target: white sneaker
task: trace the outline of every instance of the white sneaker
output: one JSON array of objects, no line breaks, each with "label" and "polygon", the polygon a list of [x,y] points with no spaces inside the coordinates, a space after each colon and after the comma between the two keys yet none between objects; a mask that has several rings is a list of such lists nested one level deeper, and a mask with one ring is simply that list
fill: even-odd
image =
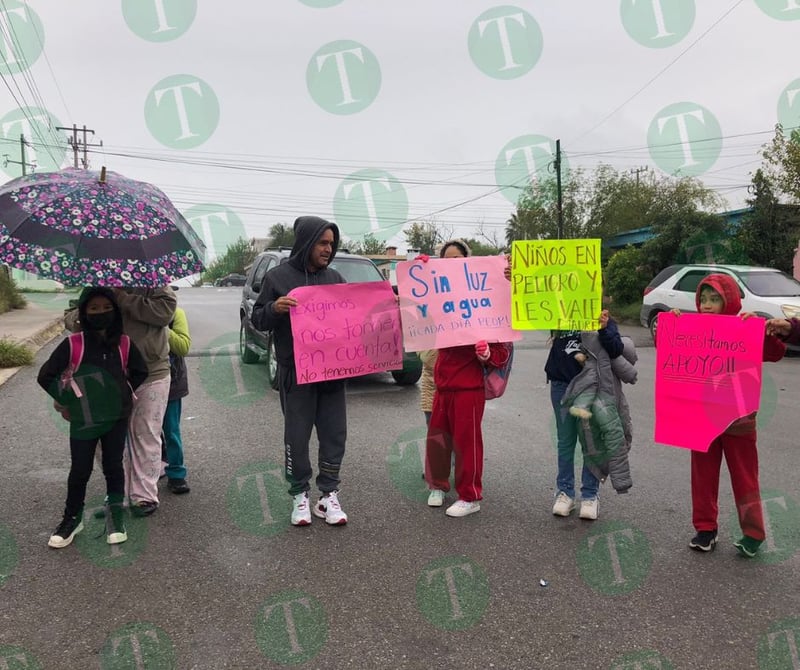
[{"label": "white sneaker", "polygon": [[585,499],[581,501],[579,516],[579,518],[589,520],[597,520],[599,513],[599,502],[598,498],[594,498],[590,499]]},{"label": "white sneaker", "polygon": [[293,497],[293,508],[291,518],[291,524],[295,526],[306,526],[311,524],[311,515],[309,505],[308,492],[301,492]]},{"label": "white sneaker", "polygon": [[435,489],[430,491],[427,503],[429,507],[441,507],[444,501],[445,495],[444,491]]},{"label": "white sneaker", "polygon": [[338,498],[338,491],[333,491],[321,497],[313,509],[314,515],[320,518],[324,518],[327,524],[332,525],[343,525],[348,522],[348,518],[341,507]]},{"label": "white sneaker", "polygon": [[559,492],[555,500],[552,511],[553,515],[565,517],[569,516],[575,506],[574,500],[564,493],[563,492]]},{"label": "white sneaker", "polygon": [[478,501],[469,502],[458,499],[454,504],[447,508],[446,515],[452,517],[463,517],[478,512],[480,509],[480,505]]}]

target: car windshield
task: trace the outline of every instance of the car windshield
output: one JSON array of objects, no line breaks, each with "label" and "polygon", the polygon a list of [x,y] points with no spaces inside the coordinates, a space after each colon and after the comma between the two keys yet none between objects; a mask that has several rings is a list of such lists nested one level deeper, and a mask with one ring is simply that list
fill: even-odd
[{"label": "car windshield", "polygon": [[744,284],[753,294],[765,297],[793,297],[800,296],[800,282],[785,274],[780,272],[766,272],[762,271],[758,272],[744,272],[738,273],[740,278]]},{"label": "car windshield", "polygon": [[330,265],[331,268],[337,270],[343,276],[347,283],[354,283],[378,281],[383,281],[384,277],[373,263],[367,260],[355,258],[337,257]]}]

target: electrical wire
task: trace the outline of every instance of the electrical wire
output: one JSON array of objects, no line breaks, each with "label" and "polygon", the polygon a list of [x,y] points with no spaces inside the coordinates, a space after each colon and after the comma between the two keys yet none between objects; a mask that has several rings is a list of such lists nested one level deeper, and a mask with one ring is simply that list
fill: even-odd
[{"label": "electrical wire", "polygon": [[698,37],[634,93],[628,98],[614,109],[588,130],[573,138],[569,142],[570,144],[576,142],[594,131],[615,115],[623,108],[633,100],[646,89],[703,39],[707,35],[722,21],[740,5],[745,0],[737,0]]}]

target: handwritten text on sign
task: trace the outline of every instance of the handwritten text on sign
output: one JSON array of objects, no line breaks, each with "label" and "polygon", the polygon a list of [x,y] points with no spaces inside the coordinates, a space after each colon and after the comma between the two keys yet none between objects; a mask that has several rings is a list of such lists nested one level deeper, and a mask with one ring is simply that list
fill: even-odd
[{"label": "handwritten text on sign", "polygon": [[442,348],[476,343],[481,340],[510,342],[520,339],[522,334],[512,331],[510,315],[510,286],[503,273],[508,261],[502,256],[432,259],[426,262],[418,260],[399,263],[396,270],[402,318],[405,350],[412,351]]},{"label": "handwritten text on sign", "polygon": [[706,452],[714,439],[720,435],[736,420],[759,410],[764,336],[764,319],[708,314],[683,314],[679,316],[665,312],[658,315],[655,396],[655,442]]},{"label": "handwritten text on sign", "polygon": [[304,286],[293,290],[288,294],[299,302],[290,312],[297,380],[300,384],[345,378],[384,371],[401,369],[403,365],[403,352],[399,310],[389,282],[367,282],[362,283]]},{"label": "handwritten text on sign", "polygon": [[602,289],[600,240],[594,239],[577,240],[532,240],[514,241],[512,248],[512,322],[515,329],[531,330],[544,329],[571,330],[593,330],[599,328],[599,317],[602,310]]}]

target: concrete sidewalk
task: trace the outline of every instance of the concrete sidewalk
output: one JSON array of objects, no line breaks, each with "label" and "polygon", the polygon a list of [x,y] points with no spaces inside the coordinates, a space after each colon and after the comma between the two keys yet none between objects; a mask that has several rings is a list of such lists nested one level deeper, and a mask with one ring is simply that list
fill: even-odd
[{"label": "concrete sidewalk", "polygon": [[[43,307],[30,301],[24,309],[15,309],[0,315],[0,339],[6,339],[16,343],[24,345],[35,352],[63,332],[63,310]],[[0,386],[13,376],[20,368],[0,368]]]}]

